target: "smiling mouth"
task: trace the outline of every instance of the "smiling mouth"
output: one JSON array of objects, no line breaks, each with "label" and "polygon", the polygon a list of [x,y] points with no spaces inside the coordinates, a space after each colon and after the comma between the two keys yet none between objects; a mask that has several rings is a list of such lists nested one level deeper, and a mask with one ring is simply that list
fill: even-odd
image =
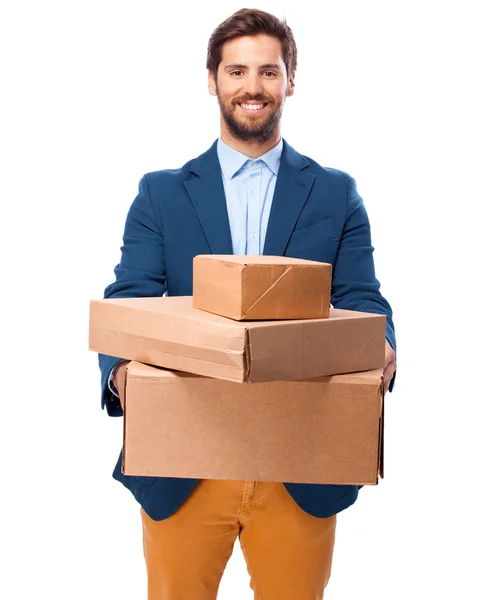
[{"label": "smiling mouth", "polygon": [[244,111],[253,114],[262,112],[265,107],[266,107],[268,103],[267,102],[263,103],[260,103],[256,102],[254,103],[238,103],[238,104],[243,110]]}]

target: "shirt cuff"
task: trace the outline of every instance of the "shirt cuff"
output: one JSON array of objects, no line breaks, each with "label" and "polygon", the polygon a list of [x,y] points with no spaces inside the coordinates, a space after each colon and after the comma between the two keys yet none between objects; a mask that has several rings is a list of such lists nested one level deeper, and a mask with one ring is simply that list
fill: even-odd
[{"label": "shirt cuff", "polygon": [[128,360],[124,360],[119,362],[111,369],[110,374],[108,380],[108,387],[111,392],[119,399],[119,395],[117,390],[113,382],[115,373],[118,367],[122,364],[129,362]]}]

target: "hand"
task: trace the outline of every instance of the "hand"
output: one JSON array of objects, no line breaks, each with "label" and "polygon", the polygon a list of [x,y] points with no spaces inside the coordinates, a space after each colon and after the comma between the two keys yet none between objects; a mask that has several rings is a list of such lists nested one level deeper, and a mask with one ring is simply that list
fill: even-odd
[{"label": "hand", "polygon": [[115,387],[118,392],[121,406],[122,410],[124,410],[124,405],[125,397],[124,399],[125,388],[126,370],[128,366],[130,361],[121,364],[115,371],[113,379],[113,383]]},{"label": "hand", "polygon": [[384,395],[388,391],[393,376],[396,370],[397,365],[395,359],[395,353],[393,349],[390,345],[388,341],[386,341],[385,348],[385,365],[383,370],[384,388]]}]

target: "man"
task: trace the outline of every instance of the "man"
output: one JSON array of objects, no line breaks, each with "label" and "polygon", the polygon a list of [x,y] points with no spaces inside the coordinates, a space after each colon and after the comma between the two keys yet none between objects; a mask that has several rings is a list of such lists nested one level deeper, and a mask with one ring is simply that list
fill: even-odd
[{"label": "man", "polygon": [[[388,317],[384,375],[385,389],[391,389],[395,372],[395,338],[391,307],[380,293],[374,269],[368,217],[352,177],[342,172],[324,168],[295,151],[280,135],[280,121],[285,100],[295,92],[296,46],[290,28],[271,14],[243,8],[217,27],[209,40],[207,64],[209,92],[219,100],[221,137],[203,154],[178,169],[145,174],[127,217],[120,264],[115,267],[116,281],[106,288],[104,298],[174,295],[192,295],[192,259],[197,254],[256,254],[283,255],[332,263],[333,269],[331,302],[335,307],[384,314]],[[337,513],[356,502],[359,486],[182,479],[159,477],[132,477],[121,474],[121,454],[113,475],[129,489],[141,505],[149,600],[210,600],[215,597],[225,567],[239,535],[256,599],[266,600],[320,600],[330,575]],[[112,416],[122,415],[126,362],[110,356],[99,355],[102,378],[102,404]]]}]

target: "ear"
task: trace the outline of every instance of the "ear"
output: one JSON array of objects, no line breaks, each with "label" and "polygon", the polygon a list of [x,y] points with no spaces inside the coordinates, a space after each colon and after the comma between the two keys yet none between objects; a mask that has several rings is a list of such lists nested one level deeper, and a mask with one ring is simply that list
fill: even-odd
[{"label": "ear", "polygon": [[294,79],[294,75],[293,75],[289,78],[288,83],[286,93],[287,96],[291,96],[294,94],[295,84]]},{"label": "ear", "polygon": [[208,71],[208,88],[209,92],[212,96],[216,96],[217,94],[217,90],[216,86],[214,73],[210,71]]}]

